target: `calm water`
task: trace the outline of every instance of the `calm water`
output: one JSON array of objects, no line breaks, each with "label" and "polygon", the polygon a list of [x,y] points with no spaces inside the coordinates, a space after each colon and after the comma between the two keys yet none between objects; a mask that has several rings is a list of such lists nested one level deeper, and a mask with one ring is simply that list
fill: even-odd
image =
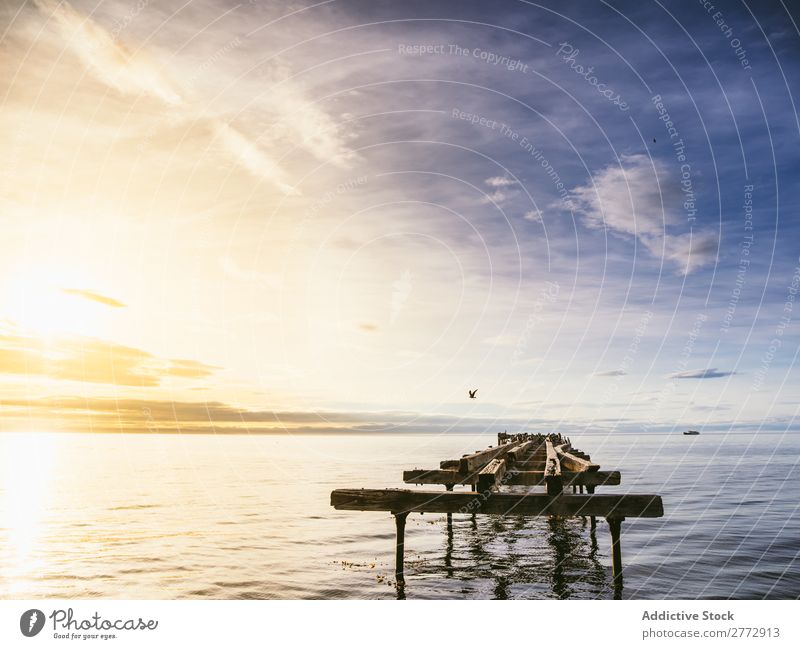
[{"label": "calm water", "polygon": [[[240,436],[0,435],[0,598],[80,597],[125,598],[395,598],[398,594],[393,584],[394,525],[389,513],[335,512],[329,505],[329,492],[336,487],[397,487],[404,468],[439,466],[437,461],[492,444],[493,436],[355,436],[319,437]],[[705,434],[697,438],[678,435],[590,435],[572,440],[605,468],[622,470],[622,485],[599,490],[662,494],[665,518],[625,521],[622,542],[626,598],[800,598],[799,436]],[[559,522],[538,518],[454,515],[452,538],[447,535],[444,515],[412,515],[408,518],[405,598],[611,598],[608,529],[601,519],[595,537],[581,518]]]}]

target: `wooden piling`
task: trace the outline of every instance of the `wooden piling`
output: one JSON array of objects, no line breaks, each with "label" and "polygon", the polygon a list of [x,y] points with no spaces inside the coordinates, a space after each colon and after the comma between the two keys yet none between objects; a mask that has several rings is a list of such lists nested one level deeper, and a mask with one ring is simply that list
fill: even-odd
[{"label": "wooden piling", "polygon": [[[448,512],[446,515],[447,525],[449,534],[450,533],[452,533],[452,513]],[[453,484],[446,484],[445,486],[447,491],[452,491],[453,489]]]},{"label": "wooden piling", "polygon": [[397,533],[396,544],[396,559],[395,574],[397,585],[404,584],[404,538],[405,526],[408,512],[403,513],[394,513]]},{"label": "wooden piling", "polygon": [[[590,529],[595,531],[596,527],[596,518],[593,514],[591,517],[590,515]],[[596,487],[587,485],[586,488],[587,493],[591,495],[595,493],[595,488]]]},{"label": "wooden piling", "polygon": [[612,543],[612,569],[615,586],[621,586],[623,582],[621,550],[620,536],[621,530],[621,524],[625,517],[610,517],[606,519],[608,523],[611,535]]}]

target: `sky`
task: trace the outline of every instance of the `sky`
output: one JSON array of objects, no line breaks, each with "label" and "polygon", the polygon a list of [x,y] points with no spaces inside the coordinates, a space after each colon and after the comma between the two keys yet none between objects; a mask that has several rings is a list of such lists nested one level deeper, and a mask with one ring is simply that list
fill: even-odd
[{"label": "sky", "polygon": [[0,19],[0,431],[247,433],[598,431],[643,433],[685,430],[796,431],[800,305],[799,156],[800,8],[788,2],[523,2],[402,2],[339,0],[315,3],[247,0],[1,0]]}]

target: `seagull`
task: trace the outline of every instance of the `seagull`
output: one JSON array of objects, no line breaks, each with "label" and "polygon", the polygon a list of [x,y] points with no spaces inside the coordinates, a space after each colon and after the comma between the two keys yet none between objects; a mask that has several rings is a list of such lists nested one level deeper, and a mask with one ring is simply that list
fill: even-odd
[{"label": "seagull", "polygon": [[653,138],[653,143],[656,143],[656,138]]},{"label": "seagull", "polygon": [[476,397],[477,389],[473,389],[475,390],[468,390],[470,400],[471,399],[475,399]]}]

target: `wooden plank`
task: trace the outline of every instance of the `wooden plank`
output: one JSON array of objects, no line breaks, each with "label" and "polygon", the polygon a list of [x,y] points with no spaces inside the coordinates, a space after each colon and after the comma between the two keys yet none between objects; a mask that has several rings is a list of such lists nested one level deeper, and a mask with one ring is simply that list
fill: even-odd
[{"label": "wooden plank", "polygon": [[561,467],[558,454],[549,438],[546,442],[546,451],[547,457],[546,464],[544,468],[544,476],[547,489],[547,494],[551,496],[557,495],[563,491],[563,485],[561,473]]},{"label": "wooden plank", "polygon": [[[579,485],[595,487],[619,485],[621,481],[621,475],[619,471],[575,472],[562,470],[561,474],[563,486]],[[546,484],[544,471],[514,471],[505,477],[505,484],[512,486],[534,486]]]},{"label": "wooden plank", "polygon": [[515,462],[513,466],[515,470],[528,471],[543,471],[546,466],[546,462],[545,458],[540,460],[526,460]]},{"label": "wooden plank", "polygon": [[508,452],[514,447],[510,444],[505,444],[500,446],[488,448],[462,457],[459,462],[459,469],[462,473],[477,472],[494,459],[503,459]]},{"label": "wooden plank", "polygon": [[592,495],[559,494],[555,497],[540,493],[522,495],[504,492],[494,492],[485,497],[475,492],[422,491],[403,489],[336,489],[331,494],[331,505],[339,510],[408,512],[505,514],[540,515],[626,517],[663,517],[663,505],[660,496],[647,494],[625,495],[598,494]]},{"label": "wooden plank", "polygon": [[506,462],[502,459],[494,459],[479,472],[477,483],[479,492],[495,490],[500,486],[506,471]]},{"label": "wooden plank", "polygon": [[531,441],[527,441],[515,446],[507,452],[506,459],[507,466],[513,466],[518,462],[524,460],[531,450],[535,447],[535,443]]},{"label": "wooden plank", "polygon": [[[474,474],[464,474],[452,469],[447,470],[431,469],[415,469],[403,471],[403,481],[408,484],[439,484],[444,485],[471,484],[475,478]],[[590,487],[619,485],[621,481],[620,471],[573,472],[562,470],[562,481],[565,486],[575,484]],[[533,471],[519,471],[515,468],[507,468],[503,481],[506,486],[534,486],[546,484],[543,470]]]},{"label": "wooden plank", "polygon": [[444,460],[440,462],[440,469],[456,469],[459,467],[460,461],[458,460]]},{"label": "wooden plank", "polygon": [[441,484],[445,485],[464,484],[471,484],[474,476],[461,473],[455,469],[414,469],[403,471],[403,482],[411,484]]},{"label": "wooden plank", "polygon": [[579,457],[565,450],[561,447],[556,447],[556,451],[561,464],[565,468],[571,471],[599,471],[600,465]]}]

